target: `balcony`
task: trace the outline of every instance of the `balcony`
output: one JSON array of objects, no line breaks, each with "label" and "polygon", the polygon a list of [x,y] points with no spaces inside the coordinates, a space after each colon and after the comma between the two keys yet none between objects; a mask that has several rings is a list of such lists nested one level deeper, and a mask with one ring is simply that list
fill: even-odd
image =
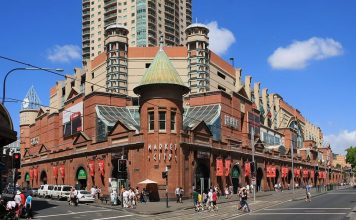
[{"label": "balcony", "polygon": [[90,37],[83,37],[82,42],[85,43],[90,41]]},{"label": "balcony", "polygon": [[117,1],[115,0],[107,0],[109,1],[104,1],[104,8],[105,8],[116,5],[117,3]]},{"label": "balcony", "polygon": [[87,30],[82,32],[83,36],[83,37],[87,35],[90,35],[90,30]]},{"label": "balcony", "polygon": [[113,19],[115,19],[116,21],[117,15],[116,13],[111,13],[113,14],[110,14],[107,16],[104,15],[104,20],[107,21]]},{"label": "balcony", "polygon": [[116,13],[117,11],[117,7],[115,4],[115,6],[107,8],[105,8],[105,12],[104,15],[106,15],[112,13]]}]

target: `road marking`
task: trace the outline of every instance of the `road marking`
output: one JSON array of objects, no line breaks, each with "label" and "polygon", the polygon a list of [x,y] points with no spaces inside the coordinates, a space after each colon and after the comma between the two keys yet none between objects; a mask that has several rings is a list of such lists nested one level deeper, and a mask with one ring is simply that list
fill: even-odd
[{"label": "road marking", "polygon": [[124,215],[122,216],[117,216],[104,218],[92,219],[93,220],[99,220],[112,219],[121,218],[130,217],[134,215]]},{"label": "road marking", "polygon": [[356,192],[331,192],[333,193],[329,193],[327,194],[341,195],[347,195],[356,194]]},{"label": "road marking", "polygon": [[352,208],[277,208],[271,209],[267,208],[262,210],[272,211],[285,210],[322,210],[326,209],[339,210],[349,210]]},{"label": "road marking", "polygon": [[251,213],[248,215],[345,215],[348,213],[311,213],[307,212],[309,213]]},{"label": "road marking", "polygon": [[91,211],[75,212],[71,212],[63,214],[45,215],[47,216],[36,216],[36,218],[44,218],[56,216],[59,216],[72,215],[87,213],[96,212],[113,211],[108,209],[106,210],[101,210]]}]

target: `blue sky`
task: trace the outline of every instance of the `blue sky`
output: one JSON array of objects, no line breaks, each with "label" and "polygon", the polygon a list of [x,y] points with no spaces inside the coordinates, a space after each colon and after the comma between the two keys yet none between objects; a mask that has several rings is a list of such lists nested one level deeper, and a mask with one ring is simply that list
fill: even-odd
[{"label": "blue sky", "polygon": [[[243,68],[243,75],[252,74],[254,82],[261,81],[261,88],[269,87],[269,93],[279,93],[290,104],[300,110],[308,120],[321,127],[327,140],[331,143],[335,152],[340,153],[351,144],[356,145],[355,89],[356,75],[356,45],[355,41],[356,29],[355,1],[347,0],[312,0],[288,1],[276,0],[264,1],[250,0],[246,1],[232,0],[207,1],[203,0],[193,0],[193,19],[201,23],[208,24],[211,29],[211,47],[226,59],[235,57],[235,66]],[[81,47],[81,0],[39,0],[33,1],[21,0],[3,1],[0,9],[2,33],[0,37],[0,55],[9,57],[43,67],[63,68],[67,74],[73,73],[73,68],[82,66],[77,52]],[[34,85],[44,105],[49,105],[49,88],[63,78],[39,71],[19,71],[12,74],[8,79],[6,92],[8,97],[22,100],[30,86]],[[20,103],[7,102],[6,106],[10,111],[16,129],[18,131]],[[0,79],[2,80],[6,72],[21,65],[0,59]],[[73,52],[69,55],[63,54],[63,50]]]}]

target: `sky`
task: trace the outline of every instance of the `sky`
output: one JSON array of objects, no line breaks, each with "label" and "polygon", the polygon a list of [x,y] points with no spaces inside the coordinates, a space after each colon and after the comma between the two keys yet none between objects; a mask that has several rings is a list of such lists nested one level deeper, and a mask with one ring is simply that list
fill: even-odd
[{"label": "sky", "polygon": [[[193,20],[207,25],[210,30],[210,49],[222,56],[226,60],[233,57],[235,61],[235,67],[243,68],[243,76],[252,74],[253,82],[261,82],[261,88],[268,88],[268,93],[279,93],[287,103],[300,110],[305,118],[323,130],[325,143],[330,143],[334,152],[344,154],[347,147],[356,145],[356,100],[355,95],[356,71],[356,1],[348,0],[302,0],[294,1],[272,0],[267,1],[249,0],[193,0]],[[63,68],[65,74],[73,74],[73,68],[81,66],[81,0],[13,0],[2,2],[0,9],[0,55],[42,67],[51,68]],[[23,100],[29,88],[33,85],[38,93],[43,105],[49,105],[49,89],[62,77],[42,71],[15,71],[8,77],[6,85],[6,97],[15,100]],[[5,103],[13,119],[15,130],[19,131],[19,112],[21,108],[21,101]],[[0,58],[0,80],[2,81],[6,73],[12,69],[25,66]],[[0,88],[2,92],[2,82]]]}]

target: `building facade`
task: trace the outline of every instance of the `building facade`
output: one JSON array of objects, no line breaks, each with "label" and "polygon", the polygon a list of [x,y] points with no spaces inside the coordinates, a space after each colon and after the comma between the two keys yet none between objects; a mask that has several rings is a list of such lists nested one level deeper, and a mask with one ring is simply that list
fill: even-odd
[{"label": "building facade", "polygon": [[192,22],[192,0],[104,0],[100,1],[96,0],[82,0],[82,44],[83,60],[91,60],[100,54],[105,50],[105,30],[108,26],[116,23],[125,27],[129,30],[128,43],[130,47],[136,47],[157,46],[159,41],[160,36],[163,36],[166,45],[172,46],[183,45],[185,41],[185,30]]}]

